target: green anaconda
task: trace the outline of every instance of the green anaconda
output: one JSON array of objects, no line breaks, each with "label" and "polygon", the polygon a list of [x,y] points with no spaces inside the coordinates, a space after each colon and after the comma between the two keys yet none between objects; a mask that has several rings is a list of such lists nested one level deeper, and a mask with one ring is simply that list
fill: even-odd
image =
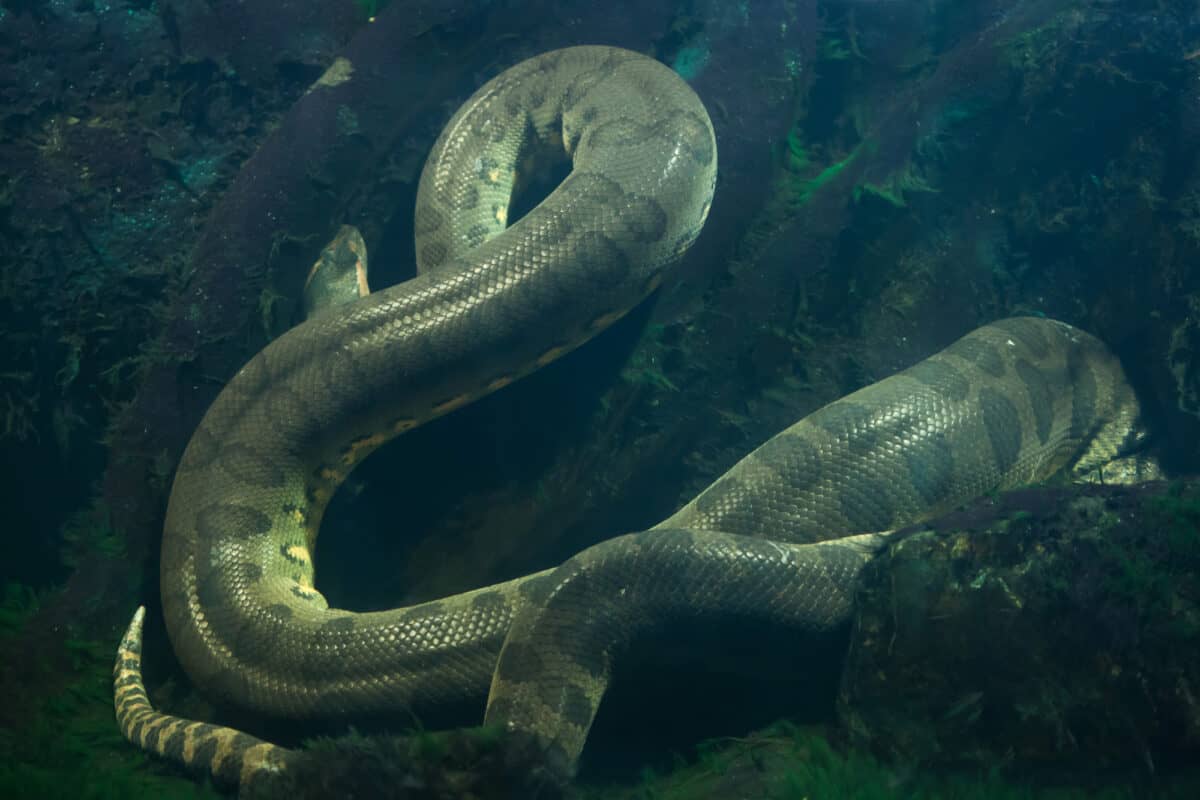
[{"label": "green anaconda", "polygon": [[[165,522],[161,568],[162,608],[175,653],[195,683],[219,699],[272,715],[302,717],[427,708],[487,694],[485,722],[532,735],[564,772],[574,767],[620,648],[634,636],[692,615],[755,618],[808,629],[827,629],[847,620],[860,570],[894,528],[935,515],[981,493],[1043,479],[1061,470],[1089,470],[1117,454],[1135,429],[1138,406],[1117,361],[1098,340],[1061,322],[1034,318],[1007,319],[982,327],[925,361],[822,408],[766,442],[674,515],[652,529],[607,540],[544,572],[406,608],[361,614],[330,608],[313,585],[312,552],[325,505],[352,466],[384,441],[508,383],[578,345],[643,299],[695,240],[707,214],[715,184],[717,143],[700,99],[672,71],[650,59],[613,48],[581,47],[552,52],[513,67],[482,87],[447,124],[421,175],[415,225],[419,275],[406,283],[323,310],[268,346],[235,375],[206,414],[180,461]],[[116,710],[121,730],[135,744],[232,782],[251,783],[287,767],[291,752],[230,729],[159,714],[150,705],[140,678],[141,609],[121,645],[115,669]],[[530,155],[550,146],[567,152],[573,170],[543,202],[510,227],[505,219],[514,188]]]}]

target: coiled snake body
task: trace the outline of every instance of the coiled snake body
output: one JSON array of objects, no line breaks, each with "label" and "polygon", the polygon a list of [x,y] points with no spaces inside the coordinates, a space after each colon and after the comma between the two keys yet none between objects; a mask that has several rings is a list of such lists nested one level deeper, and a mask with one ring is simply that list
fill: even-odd
[{"label": "coiled snake body", "polygon": [[[605,541],[544,572],[408,608],[360,614],[330,608],[314,586],[311,555],[324,507],[351,467],[384,441],[510,382],[578,345],[643,299],[696,238],[709,209],[717,170],[712,125],[696,95],[667,68],[648,58],[613,48],[579,47],[549,53],[513,67],[481,88],[446,125],[421,178],[416,219],[419,277],[363,299],[322,311],[265,348],[232,379],[199,425],[179,465],[165,523],[161,572],[163,611],[176,653],[193,680],[217,697],[270,714],[297,717],[430,707],[489,691],[486,721],[533,734],[563,770],[575,764],[620,646],[639,633],[693,614],[754,617],[811,628],[827,628],[847,619],[858,572],[891,529],[928,517],[985,491],[1035,481],[1064,468],[1086,470],[1115,455],[1134,428],[1138,409],[1117,362],[1097,340],[1060,322],[1029,318],[1005,320],[979,329],[928,360],[821,409],[765,443],[668,520],[650,530]],[[159,714],[150,707],[140,680],[140,609],[121,647],[115,670],[117,719],[125,735],[140,746],[238,783],[286,767],[289,752],[236,731]],[[525,159],[544,146],[565,149],[574,169],[543,202],[510,228],[505,216]]]}]

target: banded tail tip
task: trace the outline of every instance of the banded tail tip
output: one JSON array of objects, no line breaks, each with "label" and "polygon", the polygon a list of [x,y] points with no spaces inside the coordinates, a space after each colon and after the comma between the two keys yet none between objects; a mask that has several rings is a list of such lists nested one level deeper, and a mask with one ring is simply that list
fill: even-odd
[{"label": "banded tail tip", "polygon": [[118,659],[126,652],[140,652],[140,646],[142,639],[144,621],[146,609],[143,604],[136,609],[119,645]]}]

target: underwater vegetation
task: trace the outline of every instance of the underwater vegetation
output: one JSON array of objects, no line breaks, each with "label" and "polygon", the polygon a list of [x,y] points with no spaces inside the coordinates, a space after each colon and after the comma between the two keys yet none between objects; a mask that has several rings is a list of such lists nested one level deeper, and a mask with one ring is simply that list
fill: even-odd
[{"label": "underwater vegetation", "polygon": [[[681,759],[676,769],[661,772],[647,771],[640,785],[624,788],[586,789],[580,794],[588,800],[711,800],[733,796],[757,797],[766,800],[821,800],[837,798],[868,800],[903,797],[915,800],[1082,800],[1086,798],[1117,800],[1147,796],[1148,785],[1136,779],[1092,783],[1067,781],[1040,786],[1033,781],[1005,777],[998,771],[936,771],[898,764],[887,765],[866,753],[845,748],[829,732],[815,727],[781,722],[745,737],[701,743],[693,760]],[[1150,793],[1156,798],[1186,798],[1200,787],[1200,778],[1192,776],[1156,786]]]},{"label": "underwater vegetation", "polygon": [[839,702],[841,718],[854,743],[898,760],[995,766],[1009,762],[1062,769],[1109,769],[1138,762],[1147,776],[1193,762],[1193,749],[1200,740],[1200,707],[1193,690],[1200,678],[1200,494],[1194,482],[1126,489],[1108,487],[1031,489],[974,504],[898,544],[876,565],[862,596]]},{"label": "underwater vegetation", "polygon": [[488,728],[381,738],[353,734],[334,740],[321,739],[308,743],[304,764],[273,792],[256,800],[288,797],[303,800],[334,796],[376,797],[409,800],[501,800],[514,797],[584,800],[721,800],[732,796],[771,800],[870,800],[903,797],[919,800],[1124,800],[1143,797],[1190,799],[1200,786],[1200,774],[1190,773],[1159,781],[1128,775],[1095,775],[1072,780],[1041,781],[1004,776],[1000,770],[938,771],[885,763],[864,752],[848,749],[831,729],[782,721],[743,737],[702,741],[690,756],[678,756],[671,767],[644,770],[638,779],[617,783],[593,782],[561,790],[529,778],[529,753]]},{"label": "underwater vegetation", "polygon": [[[8,798],[79,798],[83,800],[150,798],[201,800],[220,796],[211,790],[132,749],[113,726],[111,675],[111,641],[86,638],[72,634],[64,642],[67,659],[61,684],[53,693],[32,697],[36,704],[19,720],[9,720],[0,731],[0,796]],[[29,587],[7,582],[0,600],[0,650],[12,654],[14,638],[45,600]],[[41,687],[31,686],[31,690],[38,693]]]}]

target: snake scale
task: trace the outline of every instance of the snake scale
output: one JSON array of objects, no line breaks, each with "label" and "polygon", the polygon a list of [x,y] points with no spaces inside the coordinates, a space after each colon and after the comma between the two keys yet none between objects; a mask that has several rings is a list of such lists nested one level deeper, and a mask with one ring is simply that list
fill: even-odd
[{"label": "snake scale", "polygon": [[[816,411],[766,442],[671,517],[649,530],[603,541],[548,571],[406,608],[360,614],[331,608],[313,585],[312,553],[325,506],[352,466],[387,440],[509,383],[579,345],[646,297],[695,240],[706,218],[716,184],[716,140],[702,102],[671,70],[646,56],[607,47],[575,47],[548,53],[514,66],[480,88],[448,122],[420,177],[415,224],[418,276],[397,286],[322,310],[266,347],[231,379],[197,428],[179,464],[165,520],[161,567],[162,606],[175,653],[194,682],[216,698],[271,715],[316,718],[405,708],[420,713],[466,697],[488,697],[485,722],[532,735],[563,774],[573,770],[617,656],[631,639],[690,615],[755,619],[824,630],[848,619],[859,573],[891,530],[934,515],[982,493],[1042,479],[1064,469],[1087,471],[1118,454],[1135,429],[1139,408],[1117,361],[1097,339],[1058,321],[1012,318],[980,328],[931,358]],[[243,787],[286,769],[292,752],[229,728],[155,712],[141,683],[141,608],[120,645],[114,674],[116,712],[123,735],[142,748]],[[506,216],[513,193],[536,158],[556,150],[571,159],[571,173],[541,203],[510,227]]]}]

